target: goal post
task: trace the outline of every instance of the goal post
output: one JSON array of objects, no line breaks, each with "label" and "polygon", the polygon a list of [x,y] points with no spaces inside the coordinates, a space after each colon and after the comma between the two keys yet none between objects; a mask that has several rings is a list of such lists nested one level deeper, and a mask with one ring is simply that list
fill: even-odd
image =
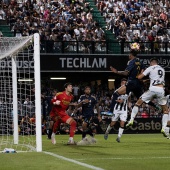
[{"label": "goal post", "polygon": [[39,34],[37,33],[32,36],[20,37],[0,37],[0,152],[5,148],[13,148],[17,151],[33,151],[42,152],[42,131],[41,102],[41,95],[40,72],[40,41]]},{"label": "goal post", "polygon": [[42,128],[41,113],[41,93],[40,76],[40,42],[39,44],[40,40],[39,35],[37,32],[35,35],[34,33],[34,57],[35,73],[35,103],[36,123],[36,148],[37,152],[41,152],[42,150],[42,131],[41,126]]}]

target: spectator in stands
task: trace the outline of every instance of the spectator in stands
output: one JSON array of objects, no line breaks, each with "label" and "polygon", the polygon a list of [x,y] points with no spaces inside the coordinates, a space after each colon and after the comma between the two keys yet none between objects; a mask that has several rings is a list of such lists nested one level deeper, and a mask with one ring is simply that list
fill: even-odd
[{"label": "spectator in stands", "polygon": [[[48,0],[40,1],[32,0],[34,1],[28,0],[18,4],[16,0],[9,1],[5,0],[1,2],[0,15],[0,19],[5,18],[10,23],[11,29],[14,33],[15,36],[24,36],[31,35],[36,32],[40,33],[41,39],[41,44],[44,40],[57,41],[72,41],[70,40],[79,41],[96,41],[96,39],[103,40],[106,36],[99,37],[91,36],[95,32],[90,30],[96,30],[96,28],[100,29],[98,22],[94,21],[92,13],[93,9],[91,8],[89,3],[85,3],[84,0],[78,0],[72,2],[68,0],[62,0],[54,1]],[[164,43],[164,36],[169,40],[170,31],[167,30],[170,29],[170,1],[166,0],[159,1],[143,0],[134,0],[136,1],[128,0],[129,1],[121,0],[110,0],[106,1],[102,0],[100,1],[96,1],[96,6],[100,10],[102,15],[106,17],[111,16],[111,18],[106,20],[107,24],[107,29],[114,33],[116,38],[121,35],[131,32],[131,40],[137,29],[139,37],[144,36],[143,32],[147,29],[147,35],[145,32],[145,42],[154,42],[157,35]],[[61,51],[61,48],[58,43],[57,47],[51,47],[55,51]],[[66,35],[67,31],[69,35],[70,33],[69,39]],[[149,32],[152,32],[153,36],[148,35]],[[76,33],[80,35],[75,38]],[[74,29],[77,31],[74,36]],[[130,36],[129,36],[127,41],[130,40]],[[43,49],[43,45],[41,45],[42,50]],[[57,43],[53,43],[53,45]],[[169,34],[166,36],[164,35]]]},{"label": "spectator in stands", "polygon": [[6,15],[4,11],[0,5],[0,20],[3,19],[1,20],[5,20]]}]

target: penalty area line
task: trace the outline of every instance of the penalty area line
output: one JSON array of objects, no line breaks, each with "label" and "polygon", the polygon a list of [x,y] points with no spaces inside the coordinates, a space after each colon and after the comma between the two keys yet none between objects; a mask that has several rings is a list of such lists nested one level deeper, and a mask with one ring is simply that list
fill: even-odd
[{"label": "penalty area line", "polygon": [[97,170],[103,170],[105,169],[101,168],[95,166],[80,162],[76,160],[64,157],[65,156],[60,156],[60,155],[49,152],[47,152],[43,151],[43,153],[47,154],[60,159],[70,162],[74,163],[81,166],[86,167],[90,169]]},{"label": "penalty area line", "polygon": [[89,158],[75,159],[79,161],[94,160],[140,160],[147,159],[145,160],[152,159],[170,159],[170,157],[146,157],[136,158],[128,157],[130,158],[126,157],[128,158],[124,157],[126,158],[116,157],[112,157],[114,158],[91,158],[87,159]]}]

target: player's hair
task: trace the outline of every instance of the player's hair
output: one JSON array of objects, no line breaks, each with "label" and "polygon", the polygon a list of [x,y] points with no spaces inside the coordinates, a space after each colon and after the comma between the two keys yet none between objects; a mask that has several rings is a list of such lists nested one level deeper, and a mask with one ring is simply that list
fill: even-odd
[{"label": "player's hair", "polygon": [[155,61],[157,63],[158,63],[158,59],[155,57],[154,57],[150,59],[150,62]]},{"label": "player's hair", "polygon": [[127,81],[127,79],[125,78],[123,78],[122,77],[121,82],[123,81]]},{"label": "player's hair", "polygon": [[86,88],[90,88],[91,90],[91,87],[89,86],[85,86],[84,91]]},{"label": "player's hair", "polygon": [[135,58],[137,56],[138,52],[137,50],[131,49],[130,52],[130,54],[134,56]]},{"label": "player's hair", "polygon": [[72,83],[70,82],[68,82],[64,84],[64,88],[67,88],[68,85],[72,85]]}]

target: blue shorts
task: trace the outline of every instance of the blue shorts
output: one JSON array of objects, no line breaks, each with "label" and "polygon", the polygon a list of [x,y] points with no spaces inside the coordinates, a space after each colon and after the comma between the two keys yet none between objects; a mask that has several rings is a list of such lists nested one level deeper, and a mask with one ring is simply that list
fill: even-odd
[{"label": "blue shorts", "polygon": [[141,82],[137,79],[135,80],[128,80],[127,84],[126,85],[126,94],[129,94],[130,92],[134,92],[133,93],[136,97],[138,100],[139,98],[143,93],[143,86]]}]

